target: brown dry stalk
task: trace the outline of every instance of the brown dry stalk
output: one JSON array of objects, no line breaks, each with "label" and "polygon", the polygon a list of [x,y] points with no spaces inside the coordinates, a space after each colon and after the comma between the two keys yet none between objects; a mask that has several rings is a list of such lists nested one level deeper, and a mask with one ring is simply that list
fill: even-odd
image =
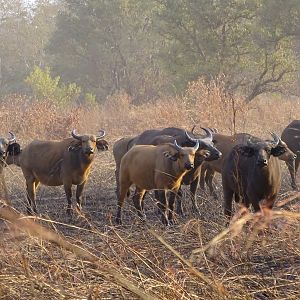
[{"label": "brown dry stalk", "polygon": [[10,206],[3,204],[0,208],[0,218],[1,218],[9,222],[17,229],[29,235],[43,239],[53,243],[65,249],[70,251],[79,257],[83,258],[93,263],[105,275],[109,275],[113,277],[117,283],[121,285],[124,288],[132,292],[136,295],[141,299],[148,300],[153,300],[158,299],[151,295],[145,294],[142,290],[137,287],[131,282],[122,276],[118,271],[114,269],[111,265],[107,266],[103,262],[99,262],[100,258],[85,249],[71,243],[65,238],[58,234],[54,232],[47,229],[34,221],[34,219],[24,216]]},{"label": "brown dry stalk", "polygon": [[298,198],[299,196],[300,198],[300,192],[295,193],[294,195],[292,195],[289,197],[277,202],[276,205],[276,207],[281,207]]},{"label": "brown dry stalk", "polygon": [[177,251],[152,229],[148,229],[149,232],[158,240],[169,250],[176,256],[186,265],[187,265],[191,273],[195,275],[208,285],[216,292],[217,292],[219,296],[223,296],[228,293],[225,290],[224,286],[219,282],[218,282],[214,279],[213,281],[206,276],[201,272],[194,267],[191,262],[187,260]]}]

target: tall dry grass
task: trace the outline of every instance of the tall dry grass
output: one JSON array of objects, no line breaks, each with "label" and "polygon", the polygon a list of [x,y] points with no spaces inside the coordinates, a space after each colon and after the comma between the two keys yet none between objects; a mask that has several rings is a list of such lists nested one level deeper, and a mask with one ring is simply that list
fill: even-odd
[{"label": "tall dry grass", "polygon": [[[84,208],[69,224],[64,210],[66,202],[62,188],[41,187],[37,199],[40,215],[31,219],[22,214],[25,210],[24,180],[19,169],[15,167],[6,168],[5,173],[11,199],[15,210],[1,204],[0,207],[0,233],[0,298],[7,299],[258,299],[300,299],[300,208],[295,195],[290,192],[286,174],[277,209],[265,215],[240,212],[240,217],[235,217],[230,227],[226,227],[222,211],[222,194],[219,187],[219,202],[204,195],[198,194],[202,216],[197,220],[190,211],[189,194],[185,189],[187,218],[178,219],[178,224],[167,229],[162,226],[156,212],[155,202],[151,195],[146,199],[146,212],[148,219],[146,224],[141,224],[128,201],[124,213],[125,225],[116,227],[113,222],[116,206],[113,157],[110,151],[98,155],[85,192]],[[78,106],[62,107],[46,102],[34,102],[22,96],[12,96],[2,100],[0,106],[1,136],[10,131],[15,132],[21,144],[25,145],[34,138],[57,139],[68,137],[73,127],[82,133],[94,133],[101,128],[105,129],[111,146],[119,137],[136,134],[146,129],[170,126],[179,126],[189,129],[197,123],[196,132],[201,133],[200,126],[214,127],[227,134],[243,131],[267,138],[270,130],[279,134],[289,122],[300,116],[300,103],[298,99],[270,98],[260,98],[247,105],[238,100],[226,97],[221,83],[208,83],[200,80],[191,84],[183,97],[164,98],[154,103],[135,106],[129,96],[121,93],[110,97],[104,103],[94,106]]]}]

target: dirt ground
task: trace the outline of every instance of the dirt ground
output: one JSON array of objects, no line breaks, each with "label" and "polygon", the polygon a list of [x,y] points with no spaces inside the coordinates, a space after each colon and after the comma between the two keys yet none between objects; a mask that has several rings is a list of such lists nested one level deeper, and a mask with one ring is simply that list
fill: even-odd
[{"label": "dirt ground", "polygon": [[[187,216],[177,219],[177,225],[166,228],[161,224],[153,196],[149,195],[145,200],[147,220],[146,224],[141,223],[137,217],[130,200],[124,206],[124,225],[116,226],[114,222],[117,202],[115,192],[114,163],[111,151],[98,153],[94,166],[84,193],[83,209],[81,214],[76,214],[70,223],[66,213],[66,200],[62,187],[40,187],[37,196],[37,204],[40,220],[36,221],[97,256],[99,264],[95,266],[87,260],[77,257],[72,253],[46,241],[10,229],[9,224],[1,221],[0,288],[0,299],[137,299],[141,297],[119,279],[105,272],[106,268],[115,271],[152,299],[300,299],[300,228],[299,219],[286,215],[277,215],[267,224],[259,217],[254,217],[243,226],[236,226],[226,233],[225,222],[222,211],[222,192],[219,175],[215,181],[219,196],[218,200],[199,193],[198,198],[202,217],[196,217],[191,210],[188,189],[185,188],[184,210]],[[15,166],[6,169],[5,174],[13,207],[25,214],[25,186],[21,171]],[[283,165],[284,175],[282,189],[278,200],[285,199],[292,194],[285,165]],[[300,213],[300,206],[296,199],[283,208],[275,208],[275,212]],[[253,230],[262,227],[259,231]]]}]

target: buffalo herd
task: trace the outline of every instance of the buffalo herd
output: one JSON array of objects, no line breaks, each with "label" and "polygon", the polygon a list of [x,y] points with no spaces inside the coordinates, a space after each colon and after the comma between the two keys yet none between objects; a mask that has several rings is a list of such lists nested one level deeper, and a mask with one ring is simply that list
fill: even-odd
[{"label": "buffalo herd", "polygon": [[[213,179],[216,172],[221,174],[224,198],[223,208],[225,216],[230,217],[232,213],[232,201],[238,202],[247,207],[251,205],[255,212],[263,208],[272,209],[281,185],[281,172],[279,160],[285,161],[291,176],[291,185],[294,190],[298,190],[296,176],[300,161],[300,120],[294,120],[283,130],[281,137],[271,132],[271,138],[266,140],[253,136],[247,133],[238,133],[231,136],[220,134],[216,129],[202,128],[205,134],[196,136],[193,129],[189,131],[174,127],[147,130],[136,136],[121,138],[113,144],[113,155],[115,160],[116,194],[118,199],[116,220],[117,224],[122,224],[122,208],[126,199],[130,194],[130,187],[135,185],[135,191],[133,197],[133,204],[140,218],[145,219],[144,206],[144,198],[147,192],[153,190],[162,221],[166,226],[174,222],[175,208],[177,215],[183,215],[182,200],[182,185],[189,185],[193,212],[198,215],[202,214],[196,202],[196,194],[199,184],[202,191],[208,186],[210,193],[214,198],[218,197],[213,184]],[[15,164],[21,168],[26,181],[27,209],[28,214],[37,214],[35,199],[36,189],[40,183],[47,186],[64,186],[67,202],[67,214],[72,217],[72,185],[76,185],[76,208],[81,209],[81,196],[89,175],[96,151],[108,150],[108,142],[103,139],[106,131],[102,130],[96,135],[78,135],[74,129],[70,137],[60,141],[48,141],[34,140],[22,149],[16,141],[16,136],[10,132],[8,138],[0,138],[0,170],[1,174],[6,165]],[[8,194],[2,174],[2,183],[4,191]]]}]

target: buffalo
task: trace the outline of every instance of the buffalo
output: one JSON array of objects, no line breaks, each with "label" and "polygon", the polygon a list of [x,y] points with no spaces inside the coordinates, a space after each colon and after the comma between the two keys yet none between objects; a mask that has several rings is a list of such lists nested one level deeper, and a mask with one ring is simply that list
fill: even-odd
[{"label": "buffalo", "polygon": [[[246,145],[242,144],[235,145],[229,154],[222,169],[222,180],[224,196],[224,212],[227,217],[230,217],[232,212],[232,200],[234,195],[236,202],[242,202],[247,208],[251,204],[255,212],[260,211],[260,203],[263,207],[272,208],[281,185],[281,172],[278,157],[286,152],[286,148],[280,144],[280,139],[276,134],[272,134],[274,140],[270,141],[253,140],[249,139]],[[262,199],[265,202],[261,203]]]},{"label": "buffalo", "polygon": [[[169,127],[161,130],[155,129],[145,131],[136,137],[124,138],[116,142],[114,146],[114,156],[116,164],[117,195],[119,191],[118,182],[118,175],[122,156],[134,145],[157,145],[167,143],[172,143],[176,140],[179,145],[183,147],[193,147],[198,141],[199,147],[195,157],[195,167],[184,176],[182,183],[190,186],[191,192],[191,198],[193,209],[196,213],[200,214],[197,204],[195,199],[200,177],[200,169],[201,165],[204,160],[212,160],[219,159],[223,154],[216,148],[212,142],[212,134],[211,129],[203,128],[206,133],[206,136],[202,138],[196,138],[193,133],[179,128]],[[181,188],[178,193],[177,214],[183,215],[181,196]],[[171,198],[175,196],[175,194],[171,194]]]},{"label": "buffalo", "polygon": [[[238,144],[247,144],[248,139],[260,141],[258,140],[263,141],[259,138],[251,135],[247,133],[238,133],[231,136],[220,134],[213,134],[213,141],[216,146],[221,151],[223,155],[219,160],[209,161],[205,161],[202,165],[201,169],[200,182],[200,187],[203,191],[205,188],[205,182],[209,188],[210,194],[215,198],[217,198],[217,194],[215,189],[213,185],[213,179],[216,172],[221,173],[225,161],[228,155],[234,146]],[[283,154],[278,157],[279,159],[284,161],[292,166],[296,156],[289,148],[284,141],[280,140],[279,144],[287,149]]]},{"label": "buffalo", "polygon": [[146,191],[155,189],[159,193],[160,201],[158,205],[162,212],[162,222],[167,225],[173,221],[174,201],[167,201],[166,192],[169,191],[176,193],[180,187],[183,176],[194,167],[194,160],[196,152],[200,146],[198,141],[194,147],[180,147],[175,140],[173,144],[169,143],[155,146],[151,145],[139,145],[135,146],[128,151],[121,160],[119,181],[120,191],[118,202],[118,210],[116,220],[118,224],[122,224],[121,214],[122,208],[127,194],[131,185],[136,185],[136,192],[134,196],[134,205],[138,212],[140,217],[144,218],[143,203],[143,197]]},{"label": "buffalo", "polygon": [[35,198],[36,190],[40,183],[47,186],[58,186],[63,185],[65,190],[68,204],[67,209],[67,213],[71,216],[72,208],[72,185],[77,185],[76,194],[77,207],[81,209],[81,197],[83,190],[88,178],[95,155],[95,150],[108,150],[108,143],[102,139],[105,135],[105,131],[101,130],[98,136],[94,135],[78,135],[74,129],[71,134],[72,138],[67,138],[61,141],[48,141],[34,140],[24,148],[20,154],[15,157],[14,163],[21,167],[24,176],[26,181],[27,197],[28,203],[27,210],[29,214],[37,213]]},{"label": "buffalo", "polygon": [[294,120],[284,129],[282,133],[281,138],[294,153],[295,153],[296,157],[294,164],[293,165],[293,161],[286,161],[286,164],[289,170],[291,177],[291,185],[294,190],[298,190],[298,186],[296,181],[296,177],[300,162],[300,120]]}]

